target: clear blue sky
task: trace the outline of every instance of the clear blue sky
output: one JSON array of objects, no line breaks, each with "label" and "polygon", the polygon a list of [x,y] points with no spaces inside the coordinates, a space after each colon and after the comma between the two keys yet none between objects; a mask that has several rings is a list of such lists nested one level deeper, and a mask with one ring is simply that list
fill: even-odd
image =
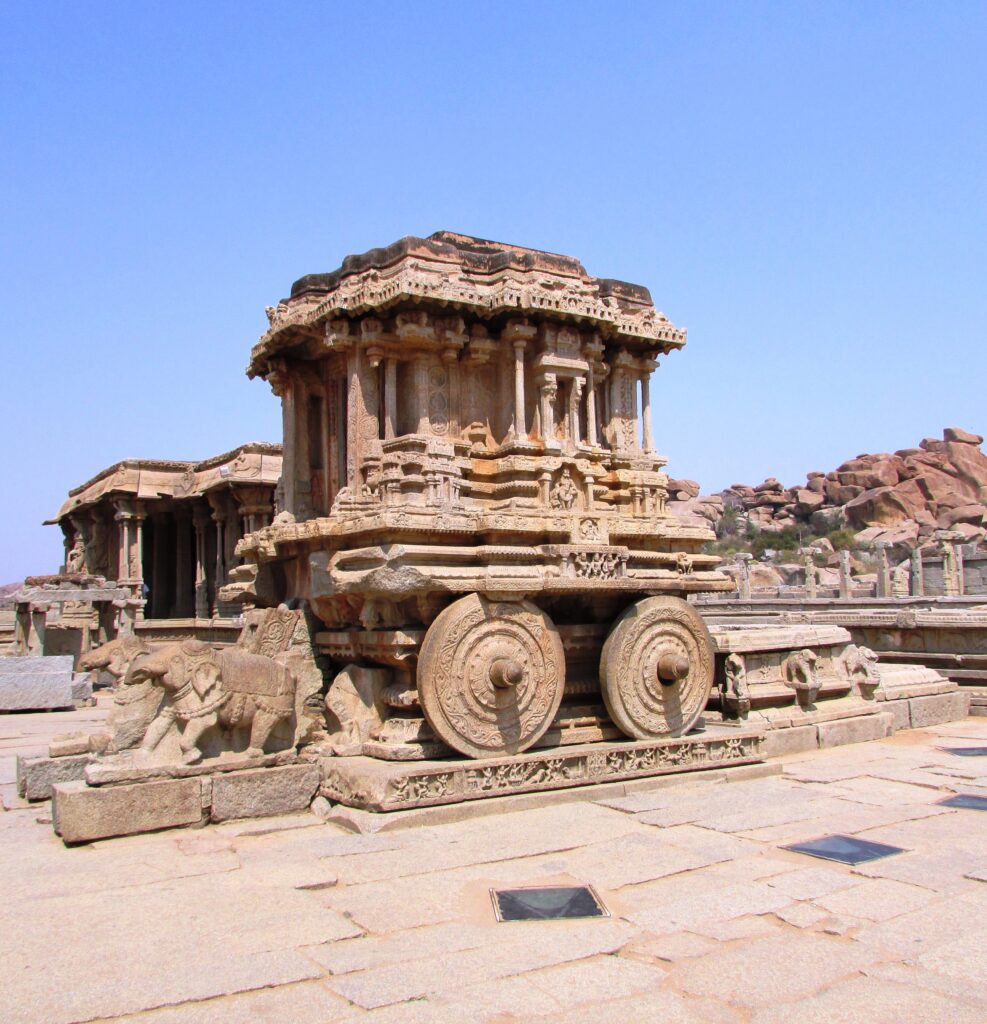
[{"label": "clear blue sky", "polygon": [[590,273],[646,284],[660,309],[690,332],[687,348],[668,357],[653,383],[656,437],[674,475],[695,478],[709,491],[774,474],[789,485],[858,453],[906,447],[950,424],[984,433],[987,323],[987,6],[983,3],[379,3],[23,3],[0,3],[0,400],[5,426],[0,441],[0,583],[56,568],[62,552],[58,528],[42,527],[74,485],[123,457],[204,458],[248,440],[279,440],[280,407],[266,385],[243,376],[249,350],[265,326],[264,311],[302,274],[333,269],[345,254],[443,228],[579,256]]}]

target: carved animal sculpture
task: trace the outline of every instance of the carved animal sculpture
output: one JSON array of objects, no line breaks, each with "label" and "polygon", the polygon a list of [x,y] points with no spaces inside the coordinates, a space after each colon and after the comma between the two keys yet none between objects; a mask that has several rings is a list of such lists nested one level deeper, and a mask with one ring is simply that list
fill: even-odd
[{"label": "carved animal sculpture", "polygon": [[790,655],[785,664],[785,672],[789,685],[795,689],[799,705],[805,710],[814,710],[814,703],[820,687],[816,666],[818,659],[816,653],[809,648],[805,648]]},{"label": "carved animal sculpture", "polygon": [[742,655],[730,653],[725,660],[724,668],[725,672],[725,678],[723,688],[723,695],[724,703],[739,717],[747,717],[751,706],[749,688],[747,682],[745,661]]},{"label": "carved animal sculpture", "polygon": [[290,717],[294,706],[295,679],[289,669],[268,657],[245,652],[235,647],[218,651],[199,641],[189,640],[166,646],[135,659],[124,682],[131,686],[149,680],[162,689],[168,698],[145,734],[141,749],[152,753],[174,723],[179,727],[183,762],[191,764],[201,760],[203,753],[199,745],[207,730],[217,725],[225,729],[250,728],[247,756],[259,756],[277,723]]},{"label": "carved animal sculpture", "polygon": [[82,656],[79,663],[81,671],[104,670],[114,678],[113,705],[108,718],[109,731],[99,731],[90,736],[90,749],[103,753],[119,752],[136,746],[140,743],[158,712],[162,701],[162,693],[148,682],[141,686],[125,687],[120,685],[136,657],[148,654],[153,649],[144,641],[134,636],[126,636],[114,639]]},{"label": "carved animal sculpture", "polygon": [[112,640],[90,651],[81,657],[79,663],[79,671],[105,670],[118,682],[123,679],[133,659],[139,655],[149,653],[150,648],[146,642],[134,636],[124,636]]}]

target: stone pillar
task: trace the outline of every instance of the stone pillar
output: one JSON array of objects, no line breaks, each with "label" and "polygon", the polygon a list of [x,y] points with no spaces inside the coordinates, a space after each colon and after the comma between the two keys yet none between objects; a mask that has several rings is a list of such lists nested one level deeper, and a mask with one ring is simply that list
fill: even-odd
[{"label": "stone pillar", "polygon": [[643,430],[643,443],[645,452],[650,453],[654,452],[654,445],[651,415],[650,388],[650,382],[651,374],[658,364],[653,361],[649,360],[644,362],[641,377],[642,410]]},{"label": "stone pillar", "polygon": [[226,511],[224,505],[224,494],[215,492],[208,492],[207,497],[211,510],[211,519],[215,525],[216,543],[215,578],[215,588],[213,612],[217,612],[219,600],[219,588],[225,584],[228,570],[226,559]]},{"label": "stone pillar", "polygon": [[514,355],[514,425],[515,439],[521,441],[527,439],[525,415],[524,374],[524,352],[526,344],[525,340],[515,340],[513,343]]},{"label": "stone pillar", "polygon": [[965,576],[963,546],[961,542],[955,545],[955,566],[957,586],[957,595],[962,597],[965,593]]},{"label": "stone pillar", "polygon": [[892,596],[892,587],[891,574],[886,543],[877,543],[878,554],[877,597],[887,598]]},{"label": "stone pillar", "polygon": [[539,501],[542,506],[548,507],[550,503],[551,487],[551,473],[547,470],[543,470],[539,475]]},{"label": "stone pillar", "polygon": [[284,498],[284,506],[287,511],[296,513],[296,416],[295,387],[288,374],[284,360],[272,360],[272,369],[267,378],[275,394],[281,398],[282,414],[283,451],[282,460],[282,487]]},{"label": "stone pillar", "polygon": [[924,579],[922,563],[921,551],[916,548],[911,552],[910,563],[910,592],[911,596],[916,597],[924,596]]},{"label": "stone pillar", "polygon": [[209,517],[204,509],[196,508],[193,514],[193,520],[195,535],[196,573],[195,574],[195,618],[209,618],[208,579],[206,561],[206,530],[209,524]]},{"label": "stone pillar", "polygon": [[431,431],[428,409],[428,379],[429,373],[428,358],[426,354],[420,353],[415,357],[414,366],[414,390],[416,433],[422,435],[429,435]]},{"label": "stone pillar", "polygon": [[168,609],[165,603],[167,570],[166,556],[167,552],[166,535],[166,521],[163,515],[159,514],[153,517],[152,525],[153,529],[151,590],[150,596],[149,613],[152,618],[158,618],[167,617]]},{"label": "stone pillar", "polygon": [[742,552],[737,555],[738,563],[740,568],[739,585],[739,599],[743,601],[747,601],[751,600],[751,592],[750,563],[753,557],[749,552]]},{"label": "stone pillar", "polygon": [[595,505],[595,500],[594,489],[595,479],[592,472],[587,471],[584,476],[584,492],[586,511],[593,512]]},{"label": "stone pillar", "polygon": [[569,419],[569,437],[571,446],[575,449],[581,442],[580,420],[581,404],[581,399],[584,383],[583,379],[574,379],[571,383],[569,393],[568,413]]},{"label": "stone pillar", "polygon": [[397,425],[397,360],[391,356],[384,360],[384,439],[390,439],[396,437]]},{"label": "stone pillar", "polygon": [[596,397],[594,367],[594,363],[591,358],[588,365],[586,384],[587,435],[587,443],[591,446],[596,447],[598,443],[596,417]]},{"label": "stone pillar", "polygon": [[818,597],[816,569],[813,558],[813,552],[810,548],[802,550],[806,595],[807,599],[814,599]]},{"label": "stone pillar", "polygon": [[540,385],[540,396],[541,432],[543,440],[546,444],[555,442],[556,436],[554,418],[554,404],[557,393],[557,379],[555,374],[546,372]]},{"label": "stone pillar", "polygon": [[839,596],[841,600],[847,600],[851,598],[852,594],[852,586],[851,569],[850,560],[851,558],[849,550],[841,550],[839,553]]},{"label": "stone pillar", "polygon": [[190,546],[190,511],[187,504],[180,504],[176,507],[175,514],[176,544],[175,543],[176,577],[174,615],[178,617],[190,616],[194,610],[194,590],[190,570],[191,555]]},{"label": "stone pillar", "polygon": [[957,569],[957,551],[950,535],[943,535],[940,539],[940,543],[943,561],[944,596],[952,597],[959,596],[961,592],[959,575]]},{"label": "stone pillar", "polygon": [[129,504],[121,500],[114,501],[115,513],[114,518],[118,525],[118,541],[117,574],[118,582],[128,582],[130,578],[130,522],[131,516]]},{"label": "stone pillar", "polygon": [[30,608],[30,626],[27,639],[28,654],[34,656],[42,656],[44,652],[48,605],[31,603]]},{"label": "stone pillar", "polygon": [[131,577],[137,585],[138,595],[142,600],[144,598],[143,587],[143,551],[144,541],[143,524],[146,518],[146,512],[143,503],[135,501],[133,517],[133,549],[131,553]]}]

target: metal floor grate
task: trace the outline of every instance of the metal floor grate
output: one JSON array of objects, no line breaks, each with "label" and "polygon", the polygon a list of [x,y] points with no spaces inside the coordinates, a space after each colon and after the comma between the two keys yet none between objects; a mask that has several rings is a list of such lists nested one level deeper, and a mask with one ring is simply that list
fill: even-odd
[{"label": "metal floor grate", "polygon": [[610,917],[608,912],[593,889],[588,886],[567,887],[536,887],[500,890],[490,889],[493,905],[497,920],[502,922],[569,919],[593,917]]},{"label": "metal floor grate", "polygon": [[849,865],[854,865],[882,858],[907,851],[902,848],[860,839],[851,836],[833,834],[810,841],[783,846],[784,849]]}]

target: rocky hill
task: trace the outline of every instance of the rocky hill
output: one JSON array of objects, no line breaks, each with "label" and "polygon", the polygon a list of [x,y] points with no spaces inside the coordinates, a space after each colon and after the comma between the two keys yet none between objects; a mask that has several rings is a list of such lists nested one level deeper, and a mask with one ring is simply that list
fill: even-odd
[{"label": "rocky hill", "polygon": [[804,486],[786,487],[772,477],[757,485],[735,484],[718,494],[702,496],[696,481],[670,480],[669,510],[707,521],[720,535],[748,539],[767,534],[790,540],[796,536],[805,542],[840,531],[850,531],[855,545],[865,546],[884,541],[903,551],[923,546],[939,530],[950,530],[964,543],[980,543],[987,533],[987,458],[981,449],[983,437],[952,426],[944,430],[942,440],[926,437],[917,448],[906,448],[893,453],[862,454],[829,472],[809,472]]}]

